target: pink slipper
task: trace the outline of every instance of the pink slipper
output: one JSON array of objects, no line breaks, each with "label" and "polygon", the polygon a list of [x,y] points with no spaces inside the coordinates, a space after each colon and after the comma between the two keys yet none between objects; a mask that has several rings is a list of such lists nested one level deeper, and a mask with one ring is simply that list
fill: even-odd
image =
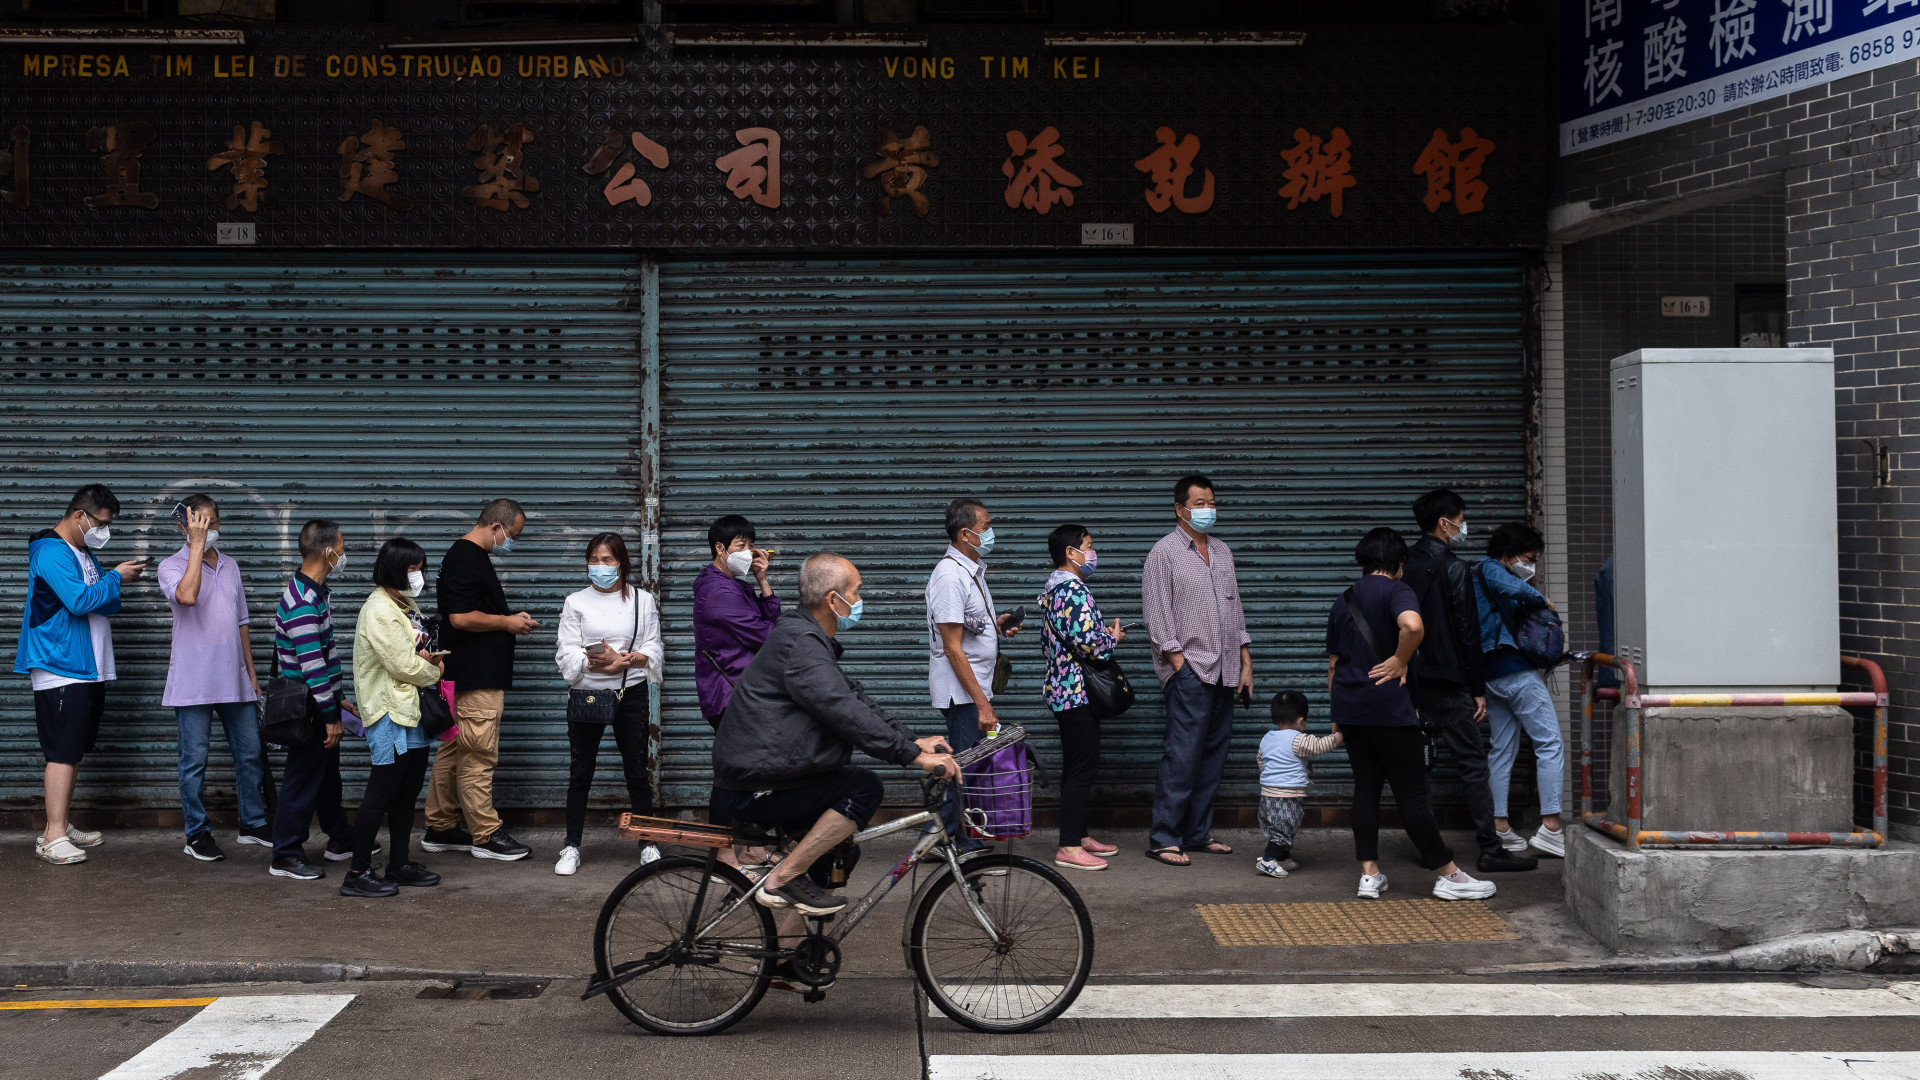
[{"label": "pink slipper", "polygon": [[1118,854],[1119,850],[1117,846],[1103,843],[1088,837],[1083,839],[1082,845],[1083,850],[1093,855],[1104,858],[1109,858]]},{"label": "pink slipper", "polygon": [[1088,853],[1084,849],[1078,852],[1071,852],[1063,848],[1057,851],[1054,862],[1057,866],[1075,869],[1093,871],[1105,870],[1108,866],[1107,861]]}]

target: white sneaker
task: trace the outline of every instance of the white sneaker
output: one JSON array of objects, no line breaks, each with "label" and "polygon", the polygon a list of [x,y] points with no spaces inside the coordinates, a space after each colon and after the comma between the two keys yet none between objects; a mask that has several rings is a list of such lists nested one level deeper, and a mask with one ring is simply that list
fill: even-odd
[{"label": "white sneaker", "polygon": [[1454,875],[1437,879],[1433,889],[1433,897],[1442,900],[1481,900],[1492,897],[1498,891],[1493,882],[1476,879],[1462,871],[1457,871]]},{"label": "white sneaker", "polygon": [[1531,837],[1531,846],[1542,853],[1554,857],[1565,858],[1564,829],[1559,831],[1549,830],[1543,823]]},{"label": "white sneaker", "polygon": [[1363,874],[1360,879],[1357,894],[1360,898],[1378,899],[1381,893],[1388,888],[1387,876],[1382,873],[1373,875]]},{"label": "white sneaker", "polygon": [[562,849],[554,870],[557,875],[570,876],[576,874],[581,862],[581,856],[578,848],[571,846],[567,846]]},{"label": "white sneaker", "polygon": [[1528,845],[1528,841],[1509,829],[1510,830],[1496,830],[1496,836],[1504,850],[1517,853],[1526,852]]},{"label": "white sneaker", "polygon": [[642,866],[659,860],[662,856],[657,845],[649,843],[642,846],[640,860]]},{"label": "white sneaker", "polygon": [[100,846],[103,842],[103,834],[98,831],[81,830],[70,823],[67,828],[66,839],[76,846],[82,848],[92,848]]},{"label": "white sneaker", "polygon": [[42,841],[36,843],[35,855],[43,861],[56,865],[68,865],[86,861],[89,856],[65,837],[58,837],[50,843]]},{"label": "white sneaker", "polygon": [[1288,876],[1288,871],[1280,861],[1262,857],[1258,857],[1255,862],[1256,871],[1263,875],[1276,878],[1283,878]]}]

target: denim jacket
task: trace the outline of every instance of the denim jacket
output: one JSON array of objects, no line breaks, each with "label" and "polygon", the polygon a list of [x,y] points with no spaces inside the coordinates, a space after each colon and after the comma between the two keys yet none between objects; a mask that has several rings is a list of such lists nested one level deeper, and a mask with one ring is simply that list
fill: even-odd
[{"label": "denim jacket", "polygon": [[1486,557],[1475,566],[1474,578],[1483,654],[1490,654],[1498,648],[1518,649],[1512,628],[1534,611],[1547,605],[1542,594],[1516,576],[1498,560]]}]

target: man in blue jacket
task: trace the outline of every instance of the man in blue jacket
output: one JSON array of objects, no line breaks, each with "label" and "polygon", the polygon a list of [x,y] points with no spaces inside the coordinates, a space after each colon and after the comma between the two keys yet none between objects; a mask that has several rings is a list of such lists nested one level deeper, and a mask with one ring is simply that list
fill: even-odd
[{"label": "man in blue jacket", "polygon": [[[1527,582],[1534,577],[1544,540],[1536,530],[1522,523],[1498,526],[1489,540],[1488,558],[1476,565],[1475,576],[1491,747],[1489,784],[1494,804],[1496,836],[1507,851],[1519,853],[1530,847],[1544,854],[1563,858],[1565,849],[1560,815],[1564,750],[1557,709],[1540,671],[1519,651],[1517,629],[1535,611],[1555,605]],[[1511,830],[1508,802],[1511,772],[1518,755],[1518,733],[1523,727],[1534,746],[1541,825],[1529,839]]]},{"label": "man in blue jacket", "polygon": [[101,833],[76,829],[67,818],[79,762],[94,746],[103,713],[105,683],[115,678],[110,625],[106,617],[120,609],[122,587],[145,571],[145,560],[126,561],[106,573],[93,553],[110,542],[110,523],[119,510],[117,499],[104,485],[83,486],[72,498],[60,523],[29,538],[28,598],[16,654],[15,673],[29,675],[34,693],[38,733],[45,760],[46,828],[36,844],[36,856],[59,866],[85,861],[84,850],[102,843]]}]

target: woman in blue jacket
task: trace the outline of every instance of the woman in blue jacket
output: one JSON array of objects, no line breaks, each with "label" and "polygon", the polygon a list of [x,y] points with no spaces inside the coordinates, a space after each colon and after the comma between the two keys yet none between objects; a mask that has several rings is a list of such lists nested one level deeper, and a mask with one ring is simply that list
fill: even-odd
[{"label": "woman in blue jacket", "polygon": [[[1491,744],[1489,763],[1496,833],[1506,851],[1523,852],[1530,845],[1544,854],[1563,858],[1565,849],[1560,819],[1564,749],[1557,710],[1542,674],[1518,650],[1515,629],[1534,611],[1555,605],[1527,582],[1535,575],[1544,540],[1536,530],[1524,524],[1503,524],[1489,538],[1488,558],[1477,564],[1474,575],[1479,616]],[[1512,831],[1507,809],[1511,774],[1518,752],[1518,731],[1523,728],[1534,745],[1542,824],[1529,840]]]}]

